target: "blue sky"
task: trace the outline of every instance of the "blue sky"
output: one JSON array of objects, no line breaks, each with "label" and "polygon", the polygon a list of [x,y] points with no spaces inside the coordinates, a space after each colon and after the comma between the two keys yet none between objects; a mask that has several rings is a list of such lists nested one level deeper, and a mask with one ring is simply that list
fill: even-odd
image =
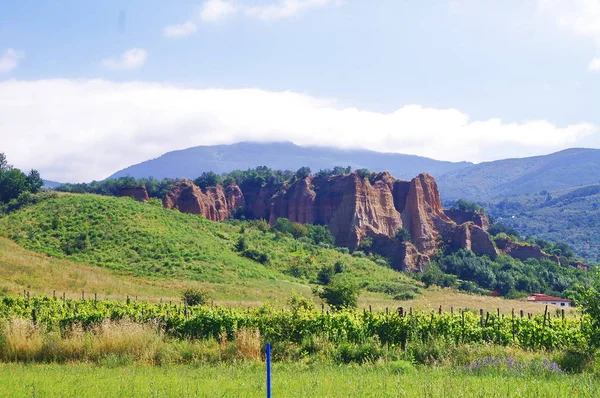
[{"label": "blue sky", "polygon": [[405,1],[311,0],[105,1],[99,2],[22,0],[2,5],[0,16],[0,148],[17,167],[39,169],[46,178],[68,181],[100,179],[121,168],[174,149],[244,140],[291,140],[299,144],[330,145],[419,154],[440,159],[480,161],[547,153],[573,146],[600,147],[600,0],[529,0],[513,1],[439,0]]}]

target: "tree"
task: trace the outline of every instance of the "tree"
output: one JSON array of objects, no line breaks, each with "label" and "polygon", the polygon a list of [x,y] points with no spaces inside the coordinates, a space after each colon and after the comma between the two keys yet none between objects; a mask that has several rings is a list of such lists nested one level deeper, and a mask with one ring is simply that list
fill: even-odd
[{"label": "tree", "polygon": [[308,225],[308,232],[307,237],[312,240],[316,244],[328,244],[332,245],[335,244],[335,239],[332,235],[327,227],[323,225]]},{"label": "tree", "polygon": [[3,172],[8,170],[12,168],[12,166],[8,165],[6,156],[4,153],[0,153],[0,174]]},{"label": "tree", "polygon": [[588,338],[591,346],[596,347],[600,347],[600,271],[596,268],[594,271],[594,278],[590,287],[578,287],[577,292],[579,297],[576,303],[582,308],[583,313],[590,317],[591,322],[591,326],[588,330],[589,334]]},{"label": "tree", "polygon": [[203,189],[219,185],[222,181],[220,176],[210,170],[209,172],[203,172],[200,177],[196,178],[194,182],[197,186]]},{"label": "tree", "polygon": [[18,169],[11,168],[13,169],[4,170],[0,176],[0,202],[6,203],[13,199],[16,199],[20,194],[29,190],[29,186],[27,180],[27,176]]},{"label": "tree", "polygon": [[185,303],[186,303],[190,306],[202,305],[207,303],[209,299],[209,296],[208,292],[202,289],[192,288],[187,288],[182,293],[182,297]]},{"label": "tree", "polygon": [[484,212],[483,208],[482,208],[478,205],[476,203],[467,201],[462,199],[460,199],[455,202],[455,205],[450,209],[455,210],[457,210],[467,212],[473,212],[483,214]]},{"label": "tree", "polygon": [[304,179],[310,175],[311,173],[311,169],[308,167],[304,166],[297,170],[296,174],[295,174],[298,179]]},{"label": "tree", "polygon": [[360,290],[358,286],[352,284],[339,282],[335,282],[314,292],[321,298],[325,300],[330,307],[336,310],[348,309],[352,309],[357,307],[359,292]]},{"label": "tree", "polygon": [[41,177],[39,172],[36,170],[31,170],[29,174],[27,175],[26,180],[28,186],[31,193],[36,193],[43,187],[44,183]]},{"label": "tree", "polygon": [[410,233],[407,229],[403,228],[399,228],[396,233],[395,237],[398,241],[403,242],[409,242],[411,241],[411,237]]}]

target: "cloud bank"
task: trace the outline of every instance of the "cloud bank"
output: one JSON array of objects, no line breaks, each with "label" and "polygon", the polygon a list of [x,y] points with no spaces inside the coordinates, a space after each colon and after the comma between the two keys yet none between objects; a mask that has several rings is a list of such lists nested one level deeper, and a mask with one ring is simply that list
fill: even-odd
[{"label": "cloud bank", "polygon": [[147,57],[147,53],[144,49],[136,48],[132,48],[122,53],[119,59],[111,58],[104,59],[102,62],[103,66],[107,69],[116,70],[126,70],[137,69],[141,67],[145,64]]},{"label": "cloud bank", "polygon": [[357,148],[422,155],[442,160],[458,161],[462,160],[481,161],[541,154],[573,146],[582,138],[599,132],[596,126],[584,123],[559,127],[542,120],[508,123],[498,119],[472,121],[467,114],[455,109],[436,109],[410,104],[390,113],[381,113],[340,106],[334,101],[292,92],[271,92],[254,89],[235,90],[182,88],[165,84],[137,82],[112,82],[101,80],[50,80],[28,81],[9,80],[0,82],[0,142],[11,163],[23,168],[38,168],[45,179],[74,182],[102,179],[122,168],[160,155],[168,151],[200,145],[226,144],[241,141],[292,141],[297,144]]}]

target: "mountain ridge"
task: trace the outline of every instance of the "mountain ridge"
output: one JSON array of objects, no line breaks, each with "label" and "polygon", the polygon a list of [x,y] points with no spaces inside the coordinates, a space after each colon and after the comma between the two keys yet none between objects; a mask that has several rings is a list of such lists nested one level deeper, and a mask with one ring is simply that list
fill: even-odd
[{"label": "mountain ridge", "polygon": [[288,141],[266,143],[242,142],[227,145],[199,146],[168,152],[158,157],[130,166],[111,175],[106,179],[130,176],[135,178],[152,177],[159,179],[166,178],[184,178],[193,179],[199,176],[202,172],[211,171],[219,174],[236,170],[244,170],[258,166],[265,166],[274,169],[295,171],[301,167],[307,166],[316,171],[337,166],[350,166],[354,169],[367,169],[373,171],[388,171],[398,178],[411,178],[424,170],[433,175],[440,175],[450,171],[466,167],[473,164],[469,162],[455,162],[441,161],[421,156],[379,152],[361,149],[341,149],[329,147],[300,146]]}]

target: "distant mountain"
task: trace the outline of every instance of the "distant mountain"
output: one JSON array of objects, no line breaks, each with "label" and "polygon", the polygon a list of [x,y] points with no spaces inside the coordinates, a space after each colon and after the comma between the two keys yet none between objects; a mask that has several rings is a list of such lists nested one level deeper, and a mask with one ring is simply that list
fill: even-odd
[{"label": "distant mountain", "polygon": [[409,179],[422,172],[426,172],[435,176],[464,168],[473,164],[468,162],[454,162],[440,161],[413,155],[386,153],[364,150],[346,150],[324,147],[302,147],[289,142],[271,143],[260,143],[243,142],[230,145],[200,146],[187,149],[169,152],[157,158],[140,163],[119,171],[107,178],[116,178],[128,176],[139,178],[151,176],[160,179],[167,177],[172,178],[196,178],[204,171],[212,171],[219,174],[239,169],[244,170],[258,166],[267,166],[273,169],[288,170],[294,171],[304,166],[310,167],[313,171],[340,166],[350,166],[354,169],[364,168],[373,171],[388,171],[396,178]]},{"label": "distant mountain", "polygon": [[57,187],[63,183],[47,180],[43,180],[44,185],[43,186],[42,188],[45,189],[52,189]]},{"label": "distant mountain", "polygon": [[547,155],[541,156],[485,162],[449,172],[437,178],[443,200],[465,199],[479,201],[504,198],[512,196],[538,193],[543,190],[556,191],[593,184],[597,184],[600,180],[600,149],[573,148]]}]

